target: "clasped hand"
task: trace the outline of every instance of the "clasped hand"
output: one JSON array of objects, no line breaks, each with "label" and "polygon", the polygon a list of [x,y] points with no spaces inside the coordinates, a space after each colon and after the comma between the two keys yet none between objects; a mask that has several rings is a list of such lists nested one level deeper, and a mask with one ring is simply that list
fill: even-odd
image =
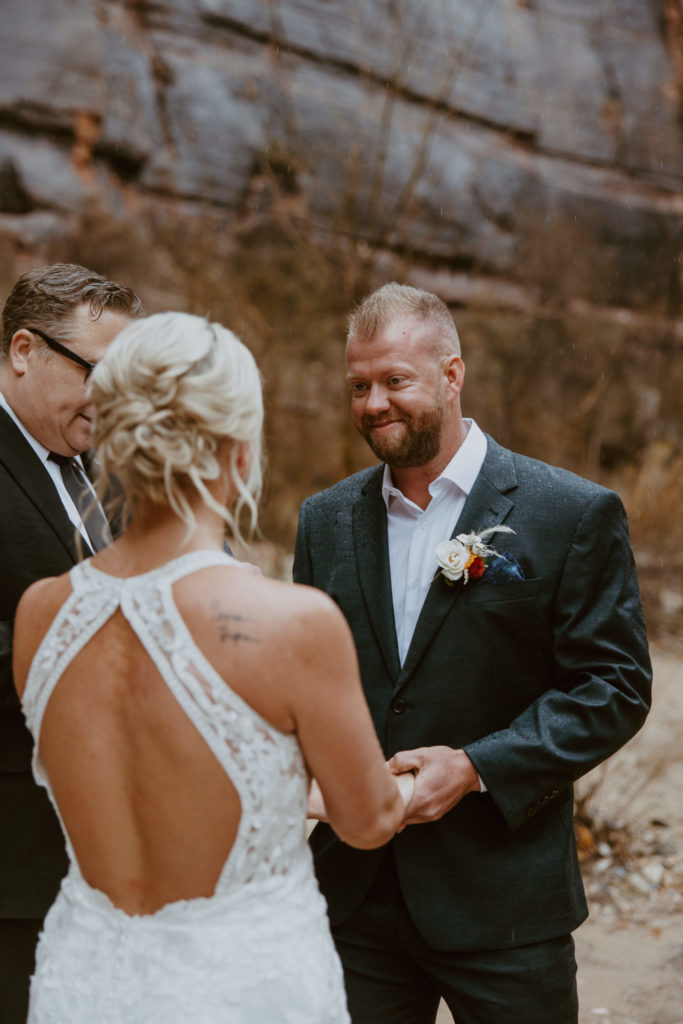
[{"label": "clasped hand", "polygon": [[407,809],[407,814],[399,831],[407,825],[437,820],[449,811],[468,793],[480,790],[478,773],[465,751],[444,746],[429,746],[396,753],[387,763],[394,776],[411,770],[415,775],[415,786],[413,795]]},{"label": "clasped hand", "polygon": [[[396,753],[387,763],[391,772],[396,776],[411,772],[414,776],[414,786],[407,788],[403,798],[407,800],[405,817],[398,831],[408,825],[437,820],[454,807],[466,793],[480,790],[478,774],[468,756],[463,750],[442,746],[430,746]],[[328,820],[323,797],[317,782],[313,779],[309,791],[307,817],[324,821]]]}]

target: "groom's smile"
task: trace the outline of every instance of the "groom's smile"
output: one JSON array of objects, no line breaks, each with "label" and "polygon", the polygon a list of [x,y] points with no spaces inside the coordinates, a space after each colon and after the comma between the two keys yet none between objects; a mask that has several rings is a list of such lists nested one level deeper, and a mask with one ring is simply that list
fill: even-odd
[{"label": "groom's smile", "polygon": [[406,421],[398,417],[395,417],[390,419],[374,420],[370,417],[366,416],[362,420],[363,431],[368,434],[378,434],[383,437],[390,432],[394,428]]}]

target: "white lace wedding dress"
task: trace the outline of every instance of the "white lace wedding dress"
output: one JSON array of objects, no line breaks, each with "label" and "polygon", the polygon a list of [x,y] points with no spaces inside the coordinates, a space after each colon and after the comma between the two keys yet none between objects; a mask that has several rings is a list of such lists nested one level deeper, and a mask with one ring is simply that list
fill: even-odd
[{"label": "white lace wedding dress", "polygon": [[204,567],[232,562],[229,556],[207,551],[191,553],[147,574],[122,580],[102,573],[85,561],[71,571],[73,591],[53,622],[33,661],[23,700],[26,717],[36,742],[33,773],[54,799],[38,751],[41,720],[51,693],[69,663],[119,607],[177,700],[219,761],[240,795],[242,814],[234,844],[211,897],[177,900],[148,915],[130,915],[115,907],[106,895],[84,882],[67,835],[70,870],[46,919],[37,952],[37,965],[31,988],[29,1024],[311,1024],[347,1024],[341,968],[330,937],[324,900],[319,893],[305,836],[306,774],[296,737],[279,732],[227,686],[198,649],[174,604],[171,586],[182,577]]}]

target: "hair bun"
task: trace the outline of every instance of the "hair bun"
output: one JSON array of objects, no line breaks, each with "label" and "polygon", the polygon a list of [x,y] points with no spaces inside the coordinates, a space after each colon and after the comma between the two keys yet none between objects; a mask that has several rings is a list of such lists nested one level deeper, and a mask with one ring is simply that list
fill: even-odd
[{"label": "hair bun", "polygon": [[[143,505],[168,505],[191,527],[195,522],[187,496],[189,482],[208,505],[217,509],[235,532],[239,533],[237,522],[242,506],[249,507],[253,527],[256,521],[256,503],[261,487],[261,441],[263,410],[260,376],[253,357],[235,335],[223,327],[187,313],[163,313],[133,322],[119,334],[91,376],[91,398],[96,408],[94,441],[101,469],[100,493],[117,480],[123,493],[124,517],[128,519]],[[216,452],[224,442],[234,442],[229,474],[237,497],[234,513],[221,507],[214,501],[205,484],[221,474]],[[247,445],[249,472],[245,481],[236,468],[240,446]]]}]

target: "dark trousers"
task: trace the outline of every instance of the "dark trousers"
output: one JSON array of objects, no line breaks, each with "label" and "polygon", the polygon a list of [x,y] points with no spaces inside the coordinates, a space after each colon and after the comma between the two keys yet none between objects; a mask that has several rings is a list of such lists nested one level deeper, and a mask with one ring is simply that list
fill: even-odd
[{"label": "dark trousers", "polygon": [[43,920],[0,919],[0,1021],[4,1024],[26,1024],[29,996],[29,982],[35,966],[35,950],[39,934],[43,924]]},{"label": "dark trousers", "polygon": [[349,1011],[354,1024],[434,1024],[440,999],[445,999],[456,1024],[576,1024],[578,1017],[574,944],[570,935],[532,945],[502,950],[467,952],[441,952],[428,946],[413,926],[403,902],[392,853],[388,852],[368,897],[350,920],[332,930],[344,969]]}]

